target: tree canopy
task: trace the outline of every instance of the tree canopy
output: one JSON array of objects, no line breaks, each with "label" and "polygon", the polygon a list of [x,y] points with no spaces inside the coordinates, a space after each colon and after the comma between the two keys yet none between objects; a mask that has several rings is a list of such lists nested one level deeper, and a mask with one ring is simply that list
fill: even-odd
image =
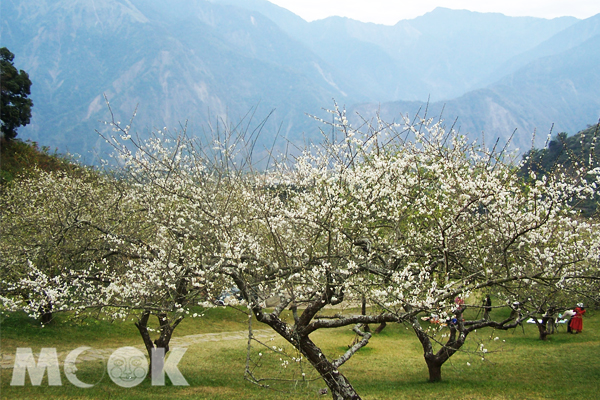
[{"label": "tree canopy", "polygon": [[[360,399],[341,367],[372,338],[365,324],[396,322],[410,326],[422,345],[432,381],[441,379],[441,366],[464,345],[470,333],[481,328],[508,329],[550,307],[564,307],[555,293],[563,292],[582,297],[597,293],[600,227],[597,221],[581,218],[574,205],[595,195],[600,171],[577,168],[567,174],[559,169],[537,180],[532,170],[525,180],[506,158],[432,122],[387,124],[379,120],[358,130],[350,125],[344,110],[335,107],[331,133],[324,135],[323,143],[308,147],[294,158],[272,158],[267,169],[259,171],[252,168],[252,138],[227,133],[204,143],[181,132],[177,136],[159,132],[144,141],[112,120],[114,136],[104,136],[115,148],[119,162],[116,176],[48,174],[8,186],[2,197],[11,206],[2,218],[3,284],[0,300],[9,311],[24,310],[33,315],[55,310],[85,311],[99,308],[118,317],[136,313],[137,325],[150,353],[153,347],[146,326],[149,314],[156,314],[161,322],[161,345],[167,348],[171,332],[191,305],[213,300],[218,293],[238,291],[225,304],[242,302],[250,316],[274,329],[323,378],[334,399]],[[350,325],[360,338],[343,355],[326,354],[313,333]],[[487,315],[468,321],[465,311],[481,308],[480,296],[492,292],[498,307],[511,308],[510,316]],[[337,312],[341,307],[354,308],[363,301],[371,306],[361,313]],[[290,319],[282,312],[291,309]]]},{"label": "tree canopy", "polygon": [[33,101],[28,98],[32,82],[25,71],[16,69],[13,64],[14,56],[5,46],[0,49],[0,69],[1,103],[0,108],[1,130],[3,137],[7,140],[14,139],[17,135],[16,128],[29,124],[31,116],[31,109],[33,105]]}]

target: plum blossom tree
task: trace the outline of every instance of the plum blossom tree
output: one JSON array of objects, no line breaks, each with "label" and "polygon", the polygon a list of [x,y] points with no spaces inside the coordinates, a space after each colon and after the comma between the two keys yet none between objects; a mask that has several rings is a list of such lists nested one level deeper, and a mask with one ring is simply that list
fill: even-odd
[{"label": "plum blossom tree", "polygon": [[[575,308],[577,303],[597,304],[598,298],[598,286],[600,279],[597,257],[598,251],[598,241],[588,236],[590,232],[597,237],[599,233],[597,224],[588,230],[581,229],[574,233],[565,228],[560,234],[577,239],[577,243],[573,244],[568,251],[569,257],[561,261],[568,264],[573,263],[573,268],[553,267],[555,273],[551,273],[552,269],[545,267],[549,272],[539,278],[530,280],[525,280],[518,285],[504,288],[506,296],[513,298],[523,312],[531,317],[527,322],[534,323],[538,328],[540,340],[546,340],[549,334],[555,333],[557,328],[557,321],[562,313]],[[560,262],[560,254],[553,253],[551,262]],[[580,221],[581,228],[586,225],[588,221]],[[549,239],[546,246],[552,246]],[[561,270],[563,274],[555,274]],[[565,248],[563,244],[558,248]]]},{"label": "plum blossom tree", "polygon": [[[1,297],[5,309],[12,311],[21,310],[48,323],[53,312],[71,311],[76,316],[102,315],[109,318],[134,319],[151,360],[154,349],[167,353],[172,333],[193,305],[211,297],[210,272],[199,267],[211,241],[182,236],[178,230],[180,208],[176,202],[148,197],[150,192],[138,191],[135,183],[101,174],[97,172],[79,168],[71,172],[40,172],[10,185],[2,192],[2,200],[6,207],[2,216],[3,290]],[[159,336],[154,342],[150,338],[149,317],[157,316]]]},{"label": "plum blossom tree", "polygon": [[[557,286],[582,278],[582,266],[592,265],[598,258],[598,224],[578,219],[572,203],[593,195],[597,178],[573,180],[558,175],[535,183],[525,183],[505,156],[467,142],[465,138],[428,120],[419,123],[387,124],[379,120],[362,131],[351,127],[343,110],[335,109],[332,135],[327,134],[323,144],[308,148],[294,160],[271,160],[271,168],[261,172],[252,169],[242,140],[215,143],[212,163],[194,141],[183,137],[169,151],[157,137],[151,144],[152,150],[133,139],[136,154],[118,146],[127,165],[136,165],[140,181],[149,182],[164,193],[192,204],[205,197],[204,176],[217,170],[219,191],[210,191],[213,208],[195,207],[196,213],[188,213],[180,230],[192,235],[193,220],[203,213],[209,216],[210,229],[219,244],[209,264],[233,282],[256,319],[268,325],[300,352],[326,382],[334,399],[355,399],[359,397],[340,367],[371,339],[371,334],[362,330],[362,324],[409,321],[422,345],[432,381],[441,379],[441,365],[461,348],[472,331],[481,328],[510,329],[530,315],[531,310],[516,306],[509,318],[464,320],[465,310],[481,306],[462,301],[492,289],[506,306],[512,305],[521,289],[534,283]],[[317,330],[352,325],[362,339],[341,357],[330,359],[309,336]],[[447,340],[435,352],[435,340],[417,317],[435,314],[448,328]],[[358,304],[364,299],[377,307],[365,315],[330,314],[329,307]],[[281,317],[286,307],[292,311],[293,321]],[[268,308],[266,299],[280,299],[274,309]],[[124,128],[124,139],[131,141]]]},{"label": "plum blossom tree", "polygon": [[[356,253],[362,250],[352,241],[347,239],[335,226],[344,213],[336,198],[332,198],[323,192],[317,193],[314,189],[319,187],[294,179],[290,181],[283,175],[253,177],[252,184],[246,184],[239,195],[246,205],[246,215],[249,219],[237,234],[236,247],[227,258],[221,261],[222,272],[233,280],[252,313],[257,320],[270,326],[308,361],[326,383],[334,399],[358,399],[358,395],[340,368],[354,354],[368,343],[372,333],[361,331],[362,324],[389,322],[395,322],[407,317],[403,314],[379,313],[359,315],[337,313],[332,315],[329,309],[333,306],[351,305],[360,302],[361,291],[357,290],[359,282],[368,280],[369,270],[355,266]],[[319,329],[337,328],[351,325],[361,339],[339,357],[331,358],[309,336]],[[266,299],[278,298],[279,302],[274,309],[267,307]],[[281,316],[286,307],[292,311],[293,318],[289,320]]]},{"label": "plum blossom tree", "polygon": [[[17,182],[4,186],[2,192],[2,200],[5,209],[1,216],[2,273],[3,293],[10,292],[13,300],[21,304],[33,315],[41,317],[44,324],[52,320],[52,312],[60,310],[53,299],[53,289],[40,286],[31,292],[25,287],[21,287],[16,283],[26,280],[47,280],[49,284],[65,270],[80,270],[90,261],[98,261],[108,250],[100,232],[90,230],[83,221],[90,221],[93,215],[96,220],[102,219],[102,224],[111,222],[112,212],[99,213],[100,210],[113,210],[115,205],[111,194],[117,193],[117,189],[110,182],[87,170],[75,168],[71,171],[53,172],[35,171]],[[35,301],[31,296],[39,296]]]},{"label": "plum blossom tree", "polygon": [[[335,108],[331,134],[324,134],[324,143],[310,147],[293,159],[271,159],[266,171],[253,168],[251,139],[232,130],[207,142],[181,134],[170,136],[160,132],[145,141],[130,135],[130,127],[111,122],[118,135],[105,138],[115,146],[120,165],[119,174],[125,189],[112,196],[115,213],[77,219],[79,225],[107,245],[92,248],[109,252],[79,268],[50,275],[31,262],[36,271],[20,280],[18,286],[47,300],[49,292],[54,307],[99,306],[111,310],[140,310],[139,329],[153,312],[160,317],[167,312],[185,314],[185,306],[224,287],[236,286],[252,317],[270,326],[308,361],[326,383],[334,399],[360,399],[341,367],[372,338],[363,324],[409,322],[422,345],[432,382],[441,379],[441,366],[464,345],[471,332],[484,327],[507,329],[522,322],[532,311],[519,306],[508,317],[498,320],[485,318],[468,320],[464,313],[479,306],[468,301],[485,291],[494,292],[503,305],[512,305],[527,288],[529,297],[547,296],[548,291],[535,291],[535,285],[558,289],[598,271],[598,223],[578,219],[572,204],[593,194],[597,178],[574,180],[556,176],[532,183],[524,182],[504,156],[467,142],[465,138],[430,121],[389,125],[377,119],[356,130],[349,123],[343,110]],[[328,356],[311,337],[316,330],[351,326],[361,339],[340,357]],[[434,313],[449,331],[443,344],[419,317],[429,317]],[[364,301],[374,306],[357,315],[332,311],[332,307],[355,307]],[[32,300],[18,304],[35,312]],[[173,331],[179,316],[162,331]],[[286,319],[282,312],[289,307],[293,317]]]},{"label": "plum blossom tree", "polygon": [[[359,268],[368,269],[376,278],[365,294],[371,302],[400,317],[414,310],[435,314],[448,329],[447,339],[436,352],[434,342],[414,313],[410,318],[413,329],[422,344],[431,382],[441,380],[441,367],[465,342],[470,332],[486,327],[509,330],[540,309],[521,307],[508,318],[496,321],[492,319],[464,320],[467,308],[481,308],[479,304],[466,304],[463,299],[474,298],[484,290],[497,290],[502,304],[524,303],[522,296],[526,288],[530,298],[540,302],[550,297],[550,289],[557,291],[578,285],[594,273],[599,255],[599,227],[597,223],[579,218],[575,205],[594,196],[599,171],[582,168],[573,175],[558,174],[527,184],[517,174],[518,170],[504,154],[490,151],[443,127],[441,122],[423,121],[418,125],[403,124],[404,131],[398,132],[381,122],[365,134],[349,126],[343,110],[334,110],[337,120],[332,126],[342,134],[342,142],[329,146],[328,155],[320,159],[313,158],[305,180],[318,182],[315,186],[344,202],[343,216],[336,227],[349,241],[362,246],[364,256],[353,260]],[[412,136],[411,141],[399,140],[403,137]]]},{"label": "plum blossom tree", "polygon": [[[253,169],[248,142],[231,130],[219,138],[206,144],[180,134],[169,144],[161,134],[145,142],[128,134],[128,128],[113,122],[120,135],[112,140],[130,179],[140,182],[140,190],[150,190],[188,208],[189,212],[181,217],[177,232],[186,237],[195,237],[201,233],[214,238],[216,245],[211,259],[205,258],[198,268],[218,270],[231,285],[236,287],[253,316],[259,321],[267,324],[299,351],[324,379],[335,398],[358,398],[357,394],[338,368],[367,343],[371,335],[361,331],[359,326],[354,327],[364,338],[339,358],[330,359],[308,336],[318,329],[399,320],[398,315],[389,313],[368,315],[327,316],[318,314],[329,306],[352,303],[355,291],[353,282],[361,275],[366,279],[369,270],[355,268],[351,261],[360,250],[353,242],[341,237],[339,231],[329,228],[335,224],[323,218],[342,218],[342,211],[337,200],[321,197],[309,183],[297,180],[298,176],[289,181],[288,173],[278,167],[275,171],[259,172]],[[286,321],[280,314],[288,307],[293,310],[293,322]],[[274,310],[267,309],[266,299],[280,299]],[[200,221],[206,221],[200,230]]]}]

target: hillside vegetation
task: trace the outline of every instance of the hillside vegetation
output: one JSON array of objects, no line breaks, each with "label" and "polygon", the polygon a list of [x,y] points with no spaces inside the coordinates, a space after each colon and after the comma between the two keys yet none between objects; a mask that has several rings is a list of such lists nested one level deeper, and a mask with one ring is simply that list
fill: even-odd
[{"label": "hillside vegetation", "polygon": [[13,180],[20,174],[31,171],[35,168],[45,171],[51,171],[62,170],[73,167],[67,158],[55,151],[53,153],[48,146],[41,146],[36,142],[16,140],[7,141],[3,139],[0,143],[0,183],[4,184]]},{"label": "hillside vegetation", "polygon": [[[600,152],[598,140],[598,136],[600,136],[600,124],[596,124],[571,136],[563,132],[558,134],[548,142],[547,147],[540,149],[532,149],[523,156],[525,161],[520,172],[522,176],[526,176],[530,171],[536,174],[538,178],[550,175],[557,170],[562,170],[571,175],[575,175],[576,169],[583,168],[589,171],[600,166]],[[600,199],[600,195],[596,194],[595,199],[581,202],[577,207],[587,216],[598,215],[598,211],[597,206]]]},{"label": "hillside vegetation", "polygon": [[598,147],[598,137],[600,134],[600,125],[594,125],[569,137],[566,133],[560,133],[548,142],[548,147],[541,149],[534,149],[530,151],[524,156],[527,160],[526,167],[537,173],[548,174],[554,169],[560,166],[568,170],[579,166],[596,167],[600,162],[600,150]]}]

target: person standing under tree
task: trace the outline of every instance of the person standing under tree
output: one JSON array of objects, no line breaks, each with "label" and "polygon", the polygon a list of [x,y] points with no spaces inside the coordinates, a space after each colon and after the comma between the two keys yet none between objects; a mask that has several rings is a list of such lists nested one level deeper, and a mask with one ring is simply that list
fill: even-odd
[{"label": "person standing under tree", "polygon": [[572,318],[575,314],[573,310],[566,310],[562,315],[561,317],[566,320],[567,320],[567,333],[572,333],[571,327],[570,325],[572,321]]},{"label": "person standing under tree", "polygon": [[583,303],[578,303],[576,308],[574,309],[575,314],[572,318],[570,323],[571,333],[575,333],[576,334],[581,332],[583,327],[582,315],[585,314],[585,309]]},{"label": "person standing under tree", "polygon": [[548,307],[548,308],[545,315],[544,314],[543,320],[546,319],[547,328],[550,334],[554,334],[556,330],[556,322],[558,315],[554,307]]},{"label": "person standing under tree", "polygon": [[484,310],[484,314],[483,316],[484,320],[488,320],[490,318],[489,315],[491,311],[492,302],[491,301],[491,300],[489,293],[483,301]]}]

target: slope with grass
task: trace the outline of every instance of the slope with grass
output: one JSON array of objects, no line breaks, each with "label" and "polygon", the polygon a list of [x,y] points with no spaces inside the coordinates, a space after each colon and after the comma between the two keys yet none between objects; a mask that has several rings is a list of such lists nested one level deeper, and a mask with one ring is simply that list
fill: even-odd
[{"label": "slope with grass", "polygon": [[51,152],[49,147],[45,146],[40,146],[37,142],[23,141],[18,139],[7,141],[1,138],[0,145],[0,183],[6,183],[11,181],[18,175],[36,168],[47,171],[63,170],[74,167],[69,163],[67,158],[59,154],[55,151]]}]

